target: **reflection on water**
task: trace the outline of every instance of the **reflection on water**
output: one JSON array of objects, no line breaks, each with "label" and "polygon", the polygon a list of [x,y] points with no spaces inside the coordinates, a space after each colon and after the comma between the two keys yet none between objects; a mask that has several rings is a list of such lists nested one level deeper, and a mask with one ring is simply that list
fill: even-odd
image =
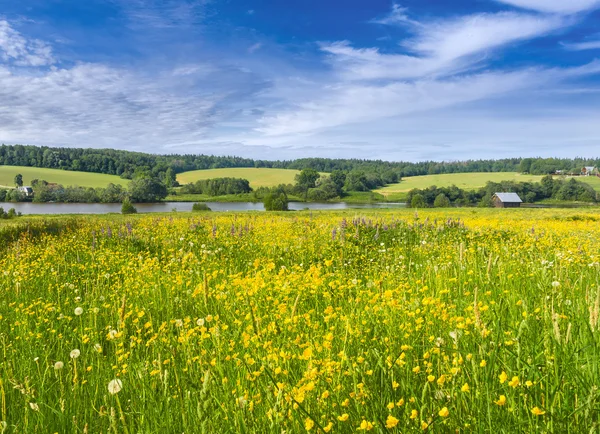
[{"label": "reflection on water", "polygon": [[[87,204],[65,203],[0,203],[0,207],[6,210],[13,208],[24,215],[31,214],[97,214],[120,213],[122,204]],[[407,205],[403,203],[383,203],[361,204],[333,203],[315,203],[289,202],[289,209],[295,211],[307,209],[314,210],[366,209],[375,208],[402,208]],[[139,213],[182,211],[192,211],[193,202],[163,202],[157,203],[134,204]],[[243,202],[207,202],[206,204],[214,211],[264,211],[263,203]]]}]

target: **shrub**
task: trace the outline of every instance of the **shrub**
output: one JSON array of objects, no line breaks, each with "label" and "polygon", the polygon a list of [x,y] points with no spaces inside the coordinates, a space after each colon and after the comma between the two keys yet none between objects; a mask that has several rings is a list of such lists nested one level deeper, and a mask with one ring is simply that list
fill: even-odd
[{"label": "shrub", "polygon": [[270,211],[288,211],[288,199],[286,193],[280,192],[282,193],[270,193],[265,196],[264,200],[264,204],[265,210]]},{"label": "shrub", "polygon": [[421,208],[426,206],[425,200],[421,194],[416,194],[414,195],[413,195],[410,203],[410,207],[415,208]]},{"label": "shrub", "polygon": [[192,211],[198,212],[201,211],[211,211],[211,208],[207,205],[204,203],[194,203],[192,207]]},{"label": "shrub", "polygon": [[133,214],[137,213],[137,210],[132,204],[128,198],[127,198],[123,201],[121,210],[122,214]]},{"label": "shrub", "polygon": [[434,207],[437,208],[445,208],[450,207],[450,200],[445,194],[441,193],[437,195],[434,201]]}]

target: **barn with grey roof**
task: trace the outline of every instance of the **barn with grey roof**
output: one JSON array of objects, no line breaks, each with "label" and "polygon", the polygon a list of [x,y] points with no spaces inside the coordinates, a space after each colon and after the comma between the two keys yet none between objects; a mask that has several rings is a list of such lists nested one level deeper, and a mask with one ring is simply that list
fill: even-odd
[{"label": "barn with grey roof", "polygon": [[521,206],[522,201],[517,193],[495,193],[493,197],[492,196],[492,201],[495,207],[502,208],[517,208]]}]

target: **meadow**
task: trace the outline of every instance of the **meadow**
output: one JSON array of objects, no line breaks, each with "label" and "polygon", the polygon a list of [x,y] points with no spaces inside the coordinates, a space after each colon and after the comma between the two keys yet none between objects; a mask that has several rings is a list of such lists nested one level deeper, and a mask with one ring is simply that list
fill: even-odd
[{"label": "meadow", "polygon": [[[503,181],[526,182],[540,182],[543,176],[523,174],[516,172],[477,172],[473,173],[463,173],[428,175],[403,178],[401,182],[394,184],[375,190],[375,192],[382,195],[389,201],[400,201],[405,200],[407,193],[413,189],[424,189],[431,186],[444,187],[448,187],[455,185],[464,190],[476,190],[485,186],[487,182],[499,182]],[[600,178],[594,176],[586,177],[577,176],[576,180],[590,184],[595,190],[600,191]],[[567,177],[564,179],[571,179]]]},{"label": "meadow", "polygon": [[218,214],[214,213],[140,216],[26,217],[0,225],[0,416],[3,432],[141,433],[160,432],[252,433],[349,432],[488,432],[492,433],[591,432],[598,430],[600,331],[600,213],[590,210],[454,209],[450,210]]},{"label": "meadow", "polygon": [[180,184],[192,183],[199,180],[228,177],[246,179],[249,181],[252,188],[265,187],[272,187],[281,184],[294,184],[296,175],[301,172],[296,170],[284,169],[260,168],[222,168],[220,169],[213,169],[184,172],[177,175],[177,179]]},{"label": "meadow", "polygon": [[479,172],[473,173],[460,173],[417,176],[403,178],[401,182],[396,184],[392,184],[375,191],[390,200],[402,200],[411,189],[423,189],[431,186],[444,187],[455,185],[460,188],[466,190],[475,190],[485,186],[486,183],[490,181],[495,182],[506,181],[506,180],[518,182],[539,182],[543,176],[521,174],[516,172],[499,172],[497,173]]},{"label": "meadow", "polygon": [[0,187],[14,187],[14,177],[18,174],[22,174],[24,185],[30,185],[33,179],[45,180],[52,183],[61,184],[65,186],[72,186],[91,187],[96,188],[101,187],[105,187],[110,183],[126,186],[130,180],[120,178],[120,176],[86,172],[70,171],[65,170],[17,166],[0,166]]}]

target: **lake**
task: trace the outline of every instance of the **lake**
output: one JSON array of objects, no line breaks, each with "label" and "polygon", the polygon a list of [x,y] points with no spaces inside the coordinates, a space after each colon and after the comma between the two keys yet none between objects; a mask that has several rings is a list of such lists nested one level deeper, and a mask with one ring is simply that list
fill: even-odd
[{"label": "lake", "polygon": [[[121,204],[116,204],[44,203],[35,203],[21,202],[19,203],[0,203],[0,207],[7,211],[12,208],[25,215],[34,214],[96,214],[121,213]],[[401,208],[407,207],[405,203],[379,203],[359,204],[337,203],[315,203],[289,202],[289,209],[296,211],[305,209],[318,210],[370,209]],[[192,211],[193,202],[162,202],[160,203],[144,203],[134,204],[139,213],[182,211]],[[205,202],[214,211],[264,211],[263,203],[243,202]]]}]

